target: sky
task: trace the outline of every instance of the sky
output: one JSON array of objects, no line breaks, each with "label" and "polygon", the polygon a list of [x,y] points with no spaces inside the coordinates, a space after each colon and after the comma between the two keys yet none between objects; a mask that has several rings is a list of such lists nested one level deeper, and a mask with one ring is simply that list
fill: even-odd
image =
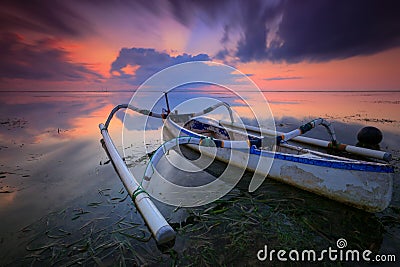
[{"label": "sky", "polygon": [[262,90],[400,90],[400,2],[360,0],[350,1],[325,0],[319,1],[296,1],[274,0],[266,1],[224,0],[214,1],[194,0],[190,1],[144,0],[72,0],[68,1],[46,0],[3,0],[0,4],[0,91],[34,90],[92,90],[96,91],[133,90],[153,74],[172,65],[190,61],[214,61],[229,65],[248,75]]}]

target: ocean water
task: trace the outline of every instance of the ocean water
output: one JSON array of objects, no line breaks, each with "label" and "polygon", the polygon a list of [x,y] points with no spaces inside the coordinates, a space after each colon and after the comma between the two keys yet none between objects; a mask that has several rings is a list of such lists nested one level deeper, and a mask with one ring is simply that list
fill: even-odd
[{"label": "ocean water", "polygon": [[[178,232],[178,237],[173,250],[166,253],[157,247],[143,221],[133,206],[100,143],[101,135],[97,125],[105,121],[110,111],[116,104],[129,102],[132,92],[0,92],[0,265],[79,264],[97,265],[100,261],[108,265],[116,261],[132,262],[136,264],[168,264],[185,260],[190,251],[202,247],[195,230],[191,233],[180,231],[194,211],[175,208],[156,202],[161,211],[174,225]],[[275,209],[282,217],[275,218],[278,224],[290,225],[287,217],[294,219],[301,216],[290,209],[302,210],[308,217],[306,222],[292,230],[294,235],[306,229],[316,236],[316,248],[320,249],[339,238],[345,238],[356,247],[369,248],[376,253],[400,255],[400,190],[399,186],[400,130],[400,92],[262,92],[269,104],[270,111],[265,110],[265,118],[260,119],[261,123],[273,117],[277,130],[288,131],[314,118],[323,117],[333,122],[339,139],[342,143],[357,144],[356,134],[363,126],[375,126],[382,130],[384,138],[380,148],[393,154],[392,163],[396,168],[393,197],[389,208],[378,214],[368,214],[282,184],[267,180],[255,194],[262,194],[275,201],[282,199],[286,205],[273,205],[266,202],[257,208],[266,210]],[[158,147],[162,142],[160,121],[128,112],[127,116],[133,118],[136,123],[129,126],[123,125],[123,114],[122,110],[113,120],[109,128],[110,133],[120,153],[131,166],[148,162],[146,153]],[[222,90],[180,90],[169,94],[170,107],[186,111],[205,108],[210,98],[229,103],[237,113],[250,123],[253,119],[251,110],[243,104],[244,100]],[[209,246],[216,246],[226,236],[228,227],[218,227],[216,222],[217,232],[204,232]],[[245,96],[246,103],[253,109],[264,108],[258,94],[248,92]],[[320,229],[306,226],[319,214],[324,214],[323,220],[330,221]],[[244,252],[248,256],[241,263],[258,263],[255,255],[259,248],[254,246],[254,250]],[[306,135],[325,139],[329,138],[323,129],[318,128]],[[193,98],[201,98],[200,104],[183,106],[179,104]],[[154,110],[160,112],[162,107],[166,108],[163,98],[154,103]],[[149,106],[144,97],[134,100],[143,107]],[[123,258],[130,245],[137,254]],[[247,194],[245,188],[237,187],[234,194]],[[223,263],[230,251],[221,249]],[[92,244],[98,250],[90,252],[90,245],[82,245],[82,236],[85,244]],[[227,118],[227,113],[215,113],[218,118]],[[274,242],[278,247],[281,241],[278,237]],[[146,135],[143,143],[144,124]],[[261,239],[260,244],[270,241]]]}]

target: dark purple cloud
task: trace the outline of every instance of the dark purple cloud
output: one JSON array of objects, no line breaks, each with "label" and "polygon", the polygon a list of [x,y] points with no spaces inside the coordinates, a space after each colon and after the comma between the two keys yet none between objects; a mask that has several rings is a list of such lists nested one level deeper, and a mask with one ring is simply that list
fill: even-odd
[{"label": "dark purple cloud", "polygon": [[267,36],[271,30],[271,26],[281,13],[282,8],[282,4],[279,3],[275,5],[267,5],[262,1],[255,1],[251,4],[247,4],[243,6],[241,25],[240,24],[243,37],[240,39],[237,45],[237,50],[235,55],[240,58],[241,61],[259,60],[265,57]]},{"label": "dark purple cloud", "polygon": [[[116,60],[112,63],[110,73],[112,74],[115,72],[119,73],[119,78],[129,78],[133,84],[139,85],[152,75],[165,68],[177,64],[193,61],[206,61],[211,59],[207,54],[199,54],[195,56],[187,54],[179,55],[175,57],[163,52],[159,52],[154,49],[140,48],[122,48]],[[135,72],[135,75],[127,74],[122,70],[129,65],[132,66],[138,66],[138,68]]]},{"label": "dark purple cloud", "polygon": [[[282,23],[280,24],[278,34],[283,43],[274,42],[269,49],[265,49],[264,58],[274,61],[284,60],[288,62],[313,61],[326,61],[334,59],[340,59],[360,55],[368,55],[383,51],[400,45],[400,1],[392,1],[363,0],[355,1],[315,1],[307,0],[305,1],[287,1],[284,6]],[[251,53],[246,57],[242,57],[244,61],[257,59],[257,55]],[[259,43],[259,47],[265,44]]]},{"label": "dark purple cloud", "polygon": [[101,75],[91,70],[83,64],[72,63],[68,58],[69,54],[65,51],[59,48],[54,47],[54,41],[50,39],[43,39],[30,44],[25,43],[22,37],[13,33],[2,33],[0,36],[0,79],[7,78],[13,79],[17,78],[24,79],[55,81],[70,81],[81,80],[88,77],[95,79],[101,78]]},{"label": "dark purple cloud", "polygon": [[[261,10],[252,17],[248,14],[249,20],[243,20],[244,37],[238,43],[236,55],[244,62],[256,60],[257,61],[269,60],[275,62],[285,61],[291,63],[305,61],[312,61],[316,62],[347,58],[353,56],[374,54],[400,45],[400,1],[376,1],[372,0],[344,1],[329,0],[319,1],[305,0],[303,1],[286,1],[281,5],[277,5],[274,12],[272,7]],[[266,36],[271,29],[271,25],[268,20],[272,13],[275,17],[280,14],[282,18],[276,35],[268,47]]]},{"label": "dark purple cloud", "polygon": [[169,0],[169,5],[172,13],[176,20],[182,24],[190,27],[195,18],[202,17],[203,21],[208,22],[212,24],[224,18],[222,17],[228,15],[232,5],[236,5],[237,1],[225,0],[214,1],[212,0],[201,0],[179,1]]},{"label": "dark purple cloud", "polygon": [[87,78],[94,80],[102,78],[100,74],[90,70],[88,65],[77,63],[73,63],[69,57],[70,55],[67,51],[61,48],[56,43],[66,39],[77,39],[82,38],[94,32],[94,28],[82,14],[75,9],[72,1],[33,0],[29,1],[17,0],[3,0],[0,5],[0,78],[55,81],[75,81]]},{"label": "dark purple cloud", "polygon": [[225,49],[219,51],[214,57],[214,58],[218,59],[223,60],[228,56],[229,56],[230,53],[228,49],[225,48]]},{"label": "dark purple cloud", "polygon": [[54,36],[64,35],[70,37],[80,37],[94,31],[94,29],[90,23],[81,15],[72,8],[74,2],[70,1],[36,0],[31,0],[27,1],[23,0],[2,0],[0,6],[1,6],[0,15],[0,31],[11,31],[15,32],[26,31],[32,31],[38,33],[50,34]]},{"label": "dark purple cloud", "polygon": [[[225,24],[221,44],[224,48],[214,56],[219,59],[223,59],[229,55],[238,57],[242,62],[267,60],[275,62],[285,61],[291,63],[305,61],[327,61],[335,59],[341,59],[359,55],[367,55],[377,53],[400,45],[400,2],[395,0],[384,1],[372,0],[339,1],[335,0],[271,1],[256,0],[250,1],[239,0],[233,1],[194,1],[170,1],[172,12],[178,21],[189,27],[195,19],[204,18],[210,23]],[[224,47],[226,43],[234,41],[229,36],[234,32],[239,33],[240,37],[236,44],[236,50],[232,52]]]}]

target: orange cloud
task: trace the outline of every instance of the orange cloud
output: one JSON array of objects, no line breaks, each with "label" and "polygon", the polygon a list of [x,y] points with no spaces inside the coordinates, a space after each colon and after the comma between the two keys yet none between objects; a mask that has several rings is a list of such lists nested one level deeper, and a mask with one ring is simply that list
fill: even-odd
[{"label": "orange cloud", "polygon": [[[120,69],[125,73],[125,74],[134,76],[136,72],[140,67],[140,65],[133,65],[129,64],[124,67]],[[115,72],[114,70],[113,72]]]}]

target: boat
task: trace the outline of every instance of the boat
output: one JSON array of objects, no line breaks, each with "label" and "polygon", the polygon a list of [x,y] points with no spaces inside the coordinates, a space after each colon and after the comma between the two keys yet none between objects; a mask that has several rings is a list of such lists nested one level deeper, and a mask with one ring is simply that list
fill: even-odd
[{"label": "boat", "polygon": [[[202,140],[211,139],[218,148],[215,158],[219,160],[240,167],[244,167],[249,171],[256,172],[263,177],[267,177],[331,199],[369,212],[378,212],[387,208],[390,203],[392,195],[394,168],[387,163],[357,159],[329,154],[294,144],[300,142],[278,142],[273,151],[263,146],[264,137],[256,134],[261,131],[248,126],[239,127],[234,123],[223,121],[216,121],[206,117],[195,117],[184,124],[174,121],[173,117],[165,120],[164,131],[168,132],[170,137],[185,136]],[[378,156],[382,159],[390,159],[390,153],[349,146],[337,145],[340,150],[353,150],[359,153],[365,152],[366,154]],[[206,148],[202,148],[201,152],[213,156],[212,147],[208,153]],[[199,150],[199,145],[188,144],[191,149]],[[299,141],[306,141],[310,142],[314,139],[304,137]],[[263,168],[258,166],[268,165],[268,162],[272,162],[270,168]],[[281,140],[282,135],[276,134]],[[331,143],[326,140],[322,143]],[[244,157],[248,160],[243,161]]]},{"label": "boat", "polygon": [[[390,203],[392,195],[394,168],[387,162],[391,160],[391,153],[338,143],[333,126],[324,119],[320,118],[311,121],[287,133],[238,123],[234,121],[231,108],[227,103],[220,102],[197,113],[179,114],[176,110],[171,112],[168,101],[167,94],[165,94],[167,109],[163,109],[163,113],[159,114],[127,104],[118,105],[112,110],[105,123],[99,125],[100,130],[103,137],[102,142],[121,180],[143,217],[157,242],[163,244],[175,239],[175,232],[155,206],[146,191],[146,186],[150,183],[154,168],[167,151],[177,146],[184,145],[203,154],[255,173],[263,179],[255,179],[250,182],[249,191],[254,191],[263,181],[267,177],[328,198],[369,212],[378,212],[387,208]],[[135,179],[119,155],[108,133],[108,127],[113,116],[119,109],[130,109],[144,115],[159,118],[164,121],[163,131],[166,142],[155,151],[148,164],[141,185]],[[301,136],[319,125],[323,125],[327,130],[332,140],[328,141]],[[220,107],[225,107],[229,112],[231,121],[215,120],[205,115]],[[336,155],[321,151],[317,147],[346,153],[342,155]]]}]

